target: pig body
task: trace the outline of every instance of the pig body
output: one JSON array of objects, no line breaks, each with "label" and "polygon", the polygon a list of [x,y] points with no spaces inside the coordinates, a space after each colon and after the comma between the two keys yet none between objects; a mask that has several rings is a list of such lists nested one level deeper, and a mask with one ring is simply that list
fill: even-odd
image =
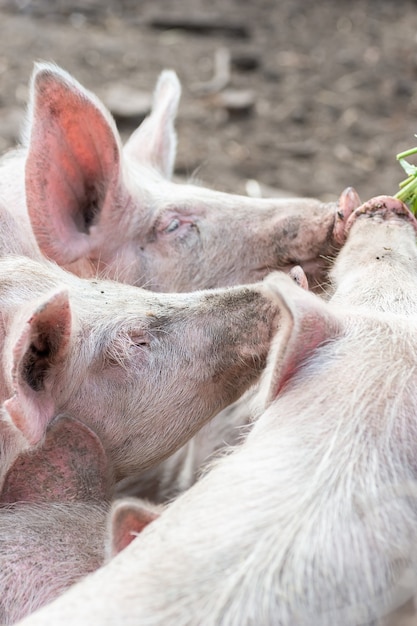
[{"label": "pig body", "polygon": [[104,564],[108,503],[69,502],[17,503],[0,508],[0,619],[2,624],[12,624],[52,600],[82,577]]},{"label": "pig body", "polygon": [[260,396],[264,409],[243,444],[217,462],[205,476],[167,508],[163,514],[111,562],[22,624],[34,626],[38,624],[150,625],[259,626],[354,626],[378,623],[415,593],[417,582],[417,472],[415,443],[417,432],[417,320],[417,251],[414,225],[403,218],[397,201],[377,199],[362,217],[356,215],[346,244],[334,268],[335,293],[328,303],[294,285],[286,276],[273,285],[283,320],[272,349]]}]

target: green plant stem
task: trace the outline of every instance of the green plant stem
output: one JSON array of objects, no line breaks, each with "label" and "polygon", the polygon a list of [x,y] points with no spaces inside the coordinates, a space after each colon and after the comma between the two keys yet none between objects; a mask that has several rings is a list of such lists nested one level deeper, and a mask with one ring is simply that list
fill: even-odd
[{"label": "green plant stem", "polygon": [[417,178],[414,176],[412,176],[410,182],[407,182],[394,197],[404,202],[412,201],[414,195],[416,195],[417,189]]},{"label": "green plant stem", "polygon": [[415,147],[403,152],[396,155],[396,159],[398,160],[403,159],[409,156],[413,155],[417,153],[417,147]]}]

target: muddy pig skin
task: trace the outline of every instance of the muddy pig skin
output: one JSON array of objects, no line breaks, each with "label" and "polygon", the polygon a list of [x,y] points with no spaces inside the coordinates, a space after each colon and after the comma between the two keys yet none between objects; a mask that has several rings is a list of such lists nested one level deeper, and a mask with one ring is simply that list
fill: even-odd
[{"label": "muddy pig skin", "polygon": [[351,626],[377,624],[414,594],[417,587],[417,479],[416,451],[417,431],[417,266],[416,223],[398,200],[378,196],[352,217],[347,242],[336,262],[333,274],[334,294],[328,303],[296,285],[286,275],[270,284],[282,313],[282,323],[273,345],[258,399],[264,410],[243,443],[215,464],[211,471],[171,505],[107,565],[77,584],[52,604],[22,621],[22,625],[109,625],[244,626]]},{"label": "muddy pig skin", "polygon": [[82,277],[102,276],[157,291],[178,292],[256,282],[273,270],[290,268],[295,264],[302,265],[313,289],[323,281],[327,258],[341,245],[338,236],[341,214],[360,204],[356,192],[351,189],[345,191],[338,202],[326,203],[307,198],[258,199],[218,192],[192,184],[182,184],[171,181],[177,142],[174,125],[181,89],[176,73],[168,70],[162,72],[157,84],[151,112],[123,147],[113,119],[99,99],[81,86],[71,75],[53,64],[41,63],[36,66],[32,77],[27,122],[20,148],[6,155],[0,166],[0,195],[19,220],[29,238],[31,227],[42,253]]},{"label": "muddy pig skin", "polygon": [[40,264],[25,257],[0,257],[0,303],[2,318],[0,352],[2,371],[0,378],[0,397],[15,424],[30,443],[35,443],[43,437],[47,424],[55,414],[66,412],[92,428],[101,439],[113,465],[116,479],[149,467],[170,454],[192,437],[207,420],[235,400],[258,379],[279,320],[269,287],[262,284],[183,294],[158,294],[110,281],[81,279],[46,261]]}]

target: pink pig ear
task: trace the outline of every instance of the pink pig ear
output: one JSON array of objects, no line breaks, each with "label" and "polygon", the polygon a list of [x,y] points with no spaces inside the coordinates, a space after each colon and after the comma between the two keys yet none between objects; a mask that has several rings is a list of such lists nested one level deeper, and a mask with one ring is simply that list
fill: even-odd
[{"label": "pink pig ear", "polygon": [[275,274],[273,279],[266,278],[265,282],[276,297],[277,305],[282,315],[281,324],[273,343],[268,358],[268,362],[262,383],[264,394],[259,394],[266,398],[266,406],[273,402],[281,390],[290,379],[319,346],[336,337],[342,330],[342,322],[332,313],[327,305],[315,295],[298,286],[292,279],[284,274],[280,275]]},{"label": "pink pig ear", "polygon": [[138,534],[150,523],[159,517],[162,508],[139,499],[133,498],[125,498],[114,503],[110,515],[110,544],[108,547],[109,558],[113,557],[129,545]]},{"label": "pink pig ear", "polygon": [[32,79],[27,129],[25,133],[28,150],[25,173],[27,206],[33,230],[41,251],[60,265],[64,265],[88,256],[95,245],[90,232],[90,225],[98,225],[104,204],[117,205],[116,198],[120,189],[119,181],[121,144],[114,120],[98,99],[85,89],[66,72],[51,64],[43,63],[36,66]]},{"label": "pink pig ear", "polygon": [[13,397],[5,401],[4,406],[15,425],[22,433],[30,443],[35,444],[41,440],[48,424],[55,414],[55,403],[51,394],[54,372],[64,359],[67,353],[71,331],[71,316],[70,305],[67,292],[63,291],[53,294],[36,309],[25,325],[19,339],[15,345],[13,351],[12,375],[14,390]]},{"label": "pink pig ear", "polygon": [[172,177],[176,153],[177,139],[174,124],[181,93],[181,88],[176,72],[169,70],[164,70],[160,76],[155,90],[152,110],[150,114],[130,137],[124,148],[124,153],[138,162],[156,170],[168,180]]},{"label": "pink pig ear", "polygon": [[106,453],[99,438],[88,426],[68,416],[58,416],[49,426],[44,440],[40,446],[21,452],[7,473],[0,496],[0,504],[19,502],[42,502],[53,501],[66,502],[95,501],[99,503],[110,499],[113,485],[112,475]]}]

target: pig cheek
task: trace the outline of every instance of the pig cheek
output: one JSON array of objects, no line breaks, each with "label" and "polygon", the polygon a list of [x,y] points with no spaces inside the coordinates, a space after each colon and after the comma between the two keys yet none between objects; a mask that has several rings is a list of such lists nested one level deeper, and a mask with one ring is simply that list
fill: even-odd
[{"label": "pig cheek", "polygon": [[218,263],[214,254],[214,246],[203,251],[200,239],[194,232],[181,236],[173,236],[177,233],[172,233],[171,237],[158,236],[153,240],[147,243],[140,252],[144,281],[149,281],[141,283],[148,289],[160,292],[180,292],[206,288],[206,284],[212,273],[212,268],[217,267]]}]

